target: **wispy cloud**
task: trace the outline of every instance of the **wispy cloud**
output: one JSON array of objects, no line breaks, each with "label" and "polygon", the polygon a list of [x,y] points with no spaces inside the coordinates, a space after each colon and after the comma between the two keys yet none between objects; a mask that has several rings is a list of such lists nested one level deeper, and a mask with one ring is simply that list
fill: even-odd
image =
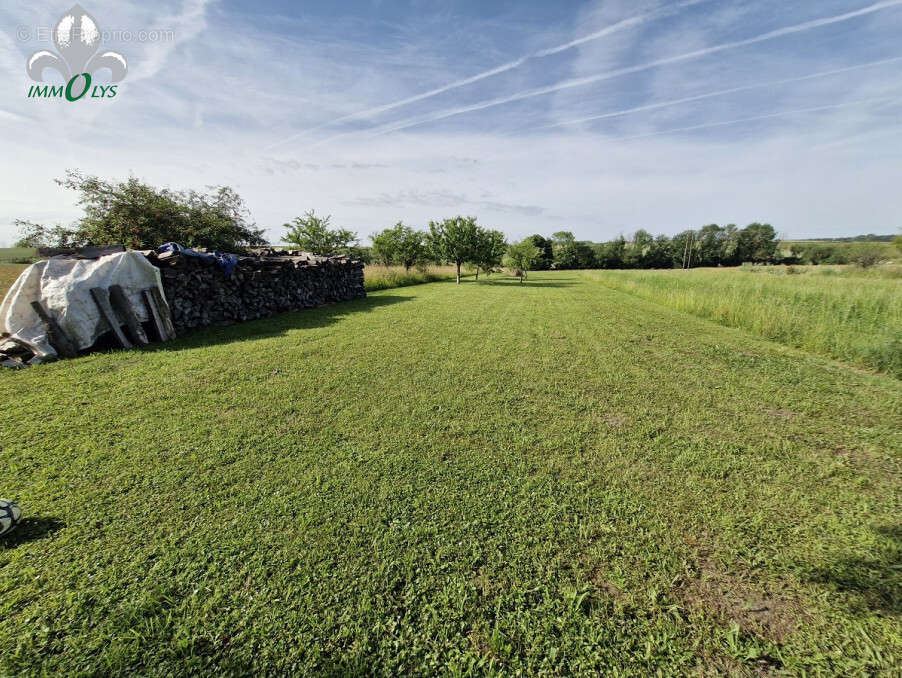
[{"label": "wispy cloud", "polygon": [[[371,133],[375,135],[386,134],[461,115],[578,87],[582,87],[599,82],[664,66],[678,63],[779,38],[846,21],[896,6],[902,5],[902,0],[886,0],[861,9],[777,29],[745,39],[727,42],[673,56],[655,60],[632,66],[612,70],[588,76],[566,80],[549,86],[530,89],[507,96],[494,98],[468,105],[451,108],[422,116],[414,117],[374,129]],[[343,134],[323,140],[320,144],[345,135]]]},{"label": "wispy cloud", "polygon": [[893,57],[842,68],[828,70],[801,76],[756,83],[708,92],[697,95],[657,102],[586,117],[558,122],[536,128],[543,129],[581,124],[588,122],[611,118],[673,106],[757,89],[774,87],[842,74],[868,68],[872,68],[902,61],[902,57]]},{"label": "wispy cloud", "polygon": [[620,137],[613,138],[620,141],[646,138],[670,134],[735,125],[753,121],[758,121],[803,114],[817,112],[869,105],[902,102],[902,97],[892,96],[849,101],[841,103],[779,111],[761,115],[749,116],[730,120],[710,122],[695,125],[666,129],[643,134]]},{"label": "wispy cloud", "polygon": [[369,118],[464,87],[513,70],[532,60],[555,55],[581,45],[648,22],[655,19],[674,14],[682,10],[709,0],[686,0],[666,7],[660,8],[621,20],[592,33],[556,46],[536,51],[469,77],[463,78],[415,95],[339,117],[333,120],[277,141],[267,146],[263,150],[269,150],[289,143],[311,133],[345,122]]}]

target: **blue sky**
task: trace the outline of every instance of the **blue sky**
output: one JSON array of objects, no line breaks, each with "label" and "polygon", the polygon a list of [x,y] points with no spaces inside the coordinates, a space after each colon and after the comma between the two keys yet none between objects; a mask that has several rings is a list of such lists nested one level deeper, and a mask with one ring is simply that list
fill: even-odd
[{"label": "blue sky", "polygon": [[[709,0],[558,2],[254,2],[187,0],[141,4],[82,1],[109,38],[102,47],[124,53],[130,68],[115,100],[70,102],[28,99],[27,56],[53,45],[39,40],[39,27],[52,27],[71,3],[6,2],[0,10],[0,68],[5,94],[1,101],[0,244],[12,244],[15,217],[64,224],[79,215],[73,196],[52,183],[70,166],[111,178],[134,176],[174,188],[227,184],[239,189],[258,224],[277,242],[284,222],[312,207],[365,237],[399,219],[416,226],[462,212],[515,237],[566,229],[585,239],[604,240],[642,228],[668,233],[709,223],[771,222],[783,235],[799,237],[898,232],[902,225],[898,196],[902,178],[902,0],[823,0],[812,2]],[[124,31],[168,30],[169,38],[140,42]]]}]

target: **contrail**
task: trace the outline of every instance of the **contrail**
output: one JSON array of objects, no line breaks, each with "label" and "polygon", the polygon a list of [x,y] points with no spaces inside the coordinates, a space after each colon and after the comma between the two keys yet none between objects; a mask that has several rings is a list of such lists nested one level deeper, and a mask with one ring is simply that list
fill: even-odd
[{"label": "contrail", "polygon": [[556,92],[647,70],[762,42],[849,20],[902,4],[902,0],[885,0],[864,8],[833,16],[814,20],[774,30],[746,39],[728,42],[674,56],[656,60],[637,65],[604,72],[589,76],[562,81],[554,85],[528,90],[512,95],[486,100],[470,105],[452,108],[432,114],[403,120],[394,125],[379,128],[373,133],[377,136],[468,113]]},{"label": "contrail", "polygon": [[466,78],[390,103],[346,115],[288,137],[267,146],[262,150],[268,150],[276,146],[288,143],[306,134],[337,124],[351,120],[372,117],[394,109],[448,92],[515,69],[532,59],[547,57],[570,49],[577,46],[647,22],[654,19],[676,13],[684,9],[710,0],[686,0],[679,3],[622,20],[595,32],[569,42],[526,55],[496,67]]},{"label": "contrail", "polygon": [[724,126],[791,115],[850,107],[864,104],[902,101],[901,96],[870,98],[835,104],[781,111],[772,113],[729,120],[664,130],[644,134],[622,137],[609,137],[610,140],[619,141],[625,141],[681,132]]},{"label": "contrail", "polygon": [[630,114],[672,106],[759,88],[777,86],[830,76],[853,71],[902,61],[902,57],[895,57],[886,59],[864,63],[842,68],[819,72],[807,75],[764,82],[730,88],[677,99],[659,102],[577,119],[559,122],[533,129],[545,129],[578,124],[603,119],[624,116]]}]

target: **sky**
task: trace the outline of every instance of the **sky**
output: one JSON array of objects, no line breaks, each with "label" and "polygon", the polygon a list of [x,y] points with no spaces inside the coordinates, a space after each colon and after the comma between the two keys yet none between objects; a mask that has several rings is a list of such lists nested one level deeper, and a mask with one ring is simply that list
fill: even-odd
[{"label": "sky", "polygon": [[[788,3],[783,0],[600,0],[583,2],[370,0],[325,2],[177,0],[146,3],[82,0],[105,38],[101,49],[122,53],[129,66],[114,99],[30,99],[26,61],[36,50],[56,50],[48,36],[71,2],[6,1],[0,8],[0,247],[14,243],[16,219],[69,224],[81,214],[75,195],[53,182],[69,168],[111,179],[133,177],[175,189],[230,185],[242,195],[254,220],[272,242],[280,242],[286,222],[312,208],[362,239],[400,220],[417,227],[460,213],[516,238],[569,229],[579,239],[603,241],[641,229],[670,234],[709,223],[769,222],[786,238],[901,232],[902,222],[902,0],[823,0]],[[95,72],[94,84],[109,83],[109,70]],[[62,77],[46,69],[45,82],[63,84]]]}]

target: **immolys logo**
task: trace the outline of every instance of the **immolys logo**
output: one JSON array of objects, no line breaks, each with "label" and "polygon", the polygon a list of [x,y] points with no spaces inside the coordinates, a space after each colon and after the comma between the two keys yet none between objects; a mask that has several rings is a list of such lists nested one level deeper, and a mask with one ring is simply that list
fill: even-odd
[{"label": "immolys logo", "polygon": [[28,91],[28,98],[64,98],[72,103],[86,97],[94,99],[112,98],[116,96],[117,84],[92,86],[92,74],[105,67],[111,71],[111,83],[119,83],[127,75],[127,61],[122,54],[112,51],[98,52],[101,41],[101,33],[94,18],[78,5],[74,5],[57,23],[52,32],[52,39],[57,51],[41,50],[34,53],[26,62],[27,74],[37,82],[44,82],[43,78],[45,69],[53,69],[61,75],[66,84],[57,86],[45,85],[32,85]]}]

